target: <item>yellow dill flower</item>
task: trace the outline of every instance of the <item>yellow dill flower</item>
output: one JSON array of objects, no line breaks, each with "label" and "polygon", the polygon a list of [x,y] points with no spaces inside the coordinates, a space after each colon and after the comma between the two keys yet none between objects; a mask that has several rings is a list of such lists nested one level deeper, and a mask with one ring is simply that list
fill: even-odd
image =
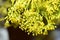
[{"label": "yellow dill flower", "polygon": [[[22,30],[25,30],[25,32],[28,32],[28,36],[31,32],[33,36],[36,35],[40,34],[47,35],[49,30],[55,30],[56,26],[55,27],[56,23],[57,22],[54,22],[60,18],[60,10],[59,12],[60,8],[60,0],[9,0],[11,1],[11,5],[9,9],[8,7],[7,16],[6,20],[5,18],[6,21],[5,25],[8,26],[18,27]],[[5,10],[4,12],[6,12]]]}]

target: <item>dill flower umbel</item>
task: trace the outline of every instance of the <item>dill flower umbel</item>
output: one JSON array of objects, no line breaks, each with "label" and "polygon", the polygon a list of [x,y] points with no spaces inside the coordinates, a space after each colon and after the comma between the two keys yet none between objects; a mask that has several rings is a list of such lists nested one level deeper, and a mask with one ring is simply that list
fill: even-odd
[{"label": "dill flower umbel", "polygon": [[5,18],[6,22],[5,23],[5,27],[11,26],[15,27],[19,27],[20,29],[26,31],[24,32],[28,32],[28,34],[32,33],[33,36],[36,35],[40,34],[47,35],[49,30],[55,30],[56,26],[55,27],[56,22],[54,22],[60,18],[60,0],[11,0],[11,7],[8,8],[7,15]]}]

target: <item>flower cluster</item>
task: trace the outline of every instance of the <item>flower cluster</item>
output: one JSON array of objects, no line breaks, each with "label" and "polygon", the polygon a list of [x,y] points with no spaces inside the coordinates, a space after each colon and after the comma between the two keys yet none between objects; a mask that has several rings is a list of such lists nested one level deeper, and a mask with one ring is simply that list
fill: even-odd
[{"label": "flower cluster", "polygon": [[56,22],[54,22],[60,18],[60,0],[11,0],[11,6],[12,7],[8,8],[7,15],[5,20],[6,20],[5,26],[8,27],[8,26],[19,27],[20,29],[25,31],[29,33],[28,34],[32,33],[33,37],[35,35],[44,34],[42,35],[47,35],[49,30],[55,30],[56,26],[55,27]]}]

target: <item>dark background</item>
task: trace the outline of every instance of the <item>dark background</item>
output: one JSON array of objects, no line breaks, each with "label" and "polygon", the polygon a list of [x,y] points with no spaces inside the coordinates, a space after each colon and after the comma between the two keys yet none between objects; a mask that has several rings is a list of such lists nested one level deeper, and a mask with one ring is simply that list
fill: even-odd
[{"label": "dark background", "polygon": [[23,31],[21,29],[17,28],[16,29],[12,27],[10,27],[8,28],[9,36],[10,40],[33,40],[33,39],[32,35],[29,35]]}]

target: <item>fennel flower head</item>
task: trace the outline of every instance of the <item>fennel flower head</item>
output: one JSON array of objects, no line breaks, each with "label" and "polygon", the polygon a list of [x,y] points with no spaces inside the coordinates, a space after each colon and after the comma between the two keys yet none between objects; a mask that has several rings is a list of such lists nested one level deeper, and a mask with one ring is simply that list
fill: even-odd
[{"label": "fennel flower head", "polygon": [[56,26],[55,27],[56,23],[56,19],[57,21],[60,17],[60,0],[10,0],[11,4],[11,6],[7,9],[7,13],[5,17],[6,18],[4,18],[0,20],[5,20],[6,21],[4,25],[6,26],[4,27],[7,27],[12,26],[16,28],[17,27],[18,27],[22,30],[28,33],[28,36],[31,32],[33,36],[36,35],[41,35],[39,34],[46,35],[47,35],[49,30],[55,30]]}]

